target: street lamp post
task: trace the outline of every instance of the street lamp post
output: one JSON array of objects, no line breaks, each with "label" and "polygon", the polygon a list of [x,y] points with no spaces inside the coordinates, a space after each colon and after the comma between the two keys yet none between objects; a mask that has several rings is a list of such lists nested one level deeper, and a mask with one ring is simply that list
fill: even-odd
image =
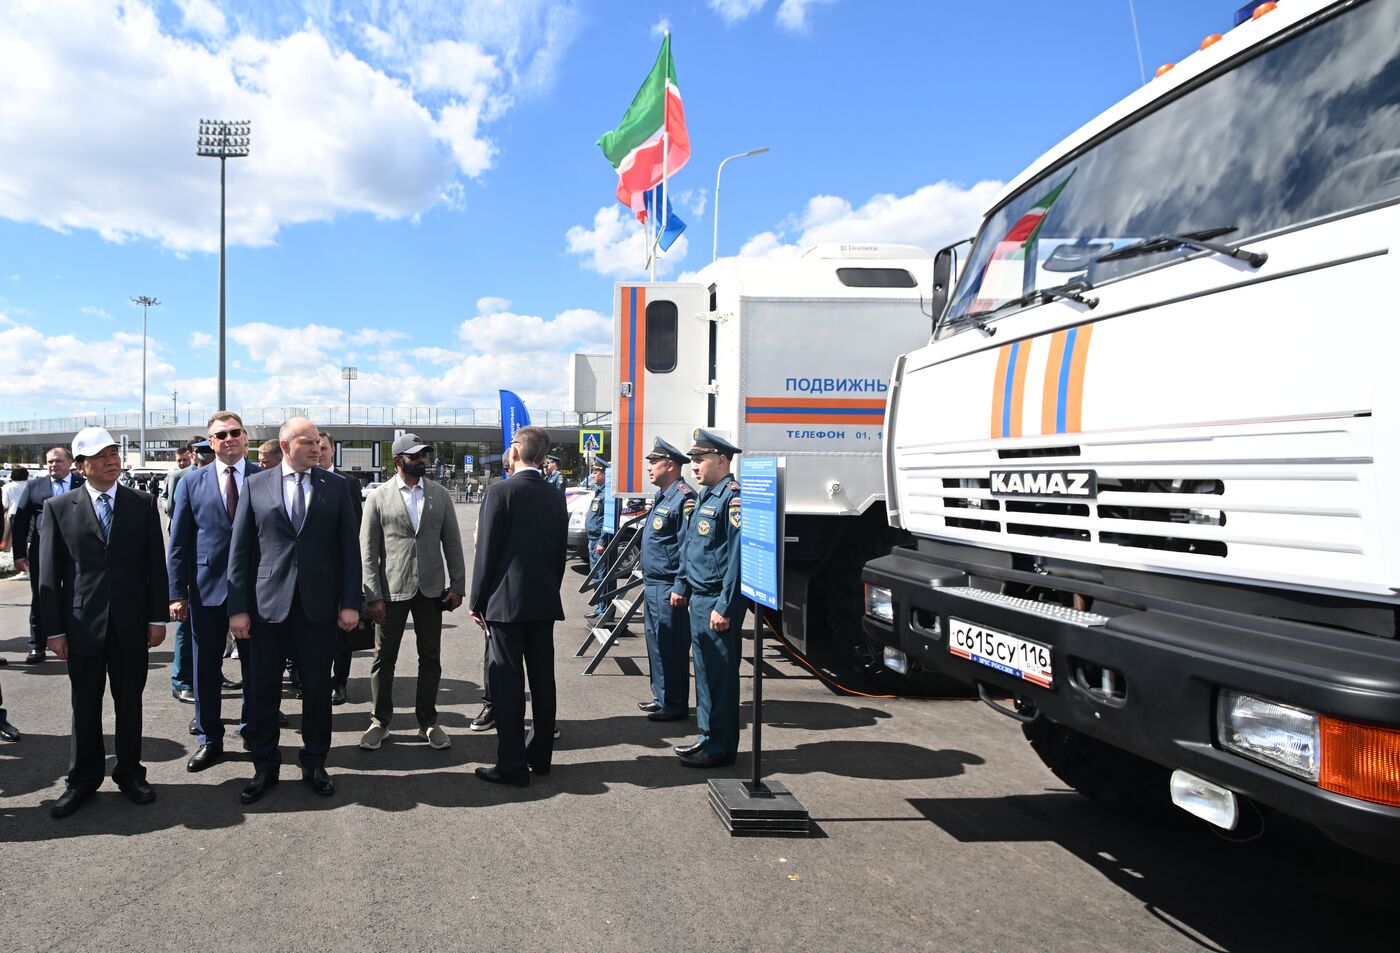
[{"label": "street lamp post", "polygon": [[172,388],[172,426],[178,426],[178,389]]},{"label": "street lamp post", "polygon": [[228,158],[247,157],[249,149],[250,122],[200,119],[196,155],[203,157],[220,158],[220,237],[219,284],[218,377],[218,408],[227,408],[226,390],[225,297],[225,206],[226,162]]},{"label": "street lamp post", "polygon": [[147,314],[150,306],[157,306],[161,303],[155,297],[143,295],[130,298],[133,303],[140,304],[143,308],[143,335],[141,409],[140,434],[140,446],[138,456],[138,466],[144,468],[146,464],[146,426],[147,368]]},{"label": "street lamp post", "polygon": [[720,162],[717,171],[714,201],[713,237],[712,262],[717,260],[719,215],[720,207],[720,189],[721,177],[724,166],[731,160],[741,158],[763,154],[769,152],[769,147],[763,147],[727,157]]},{"label": "street lamp post", "polygon": [[354,366],[344,366],[342,369],[342,378],[346,381],[347,387],[347,417],[346,424],[349,425],[351,413],[351,382],[357,379],[358,375],[358,368]]}]

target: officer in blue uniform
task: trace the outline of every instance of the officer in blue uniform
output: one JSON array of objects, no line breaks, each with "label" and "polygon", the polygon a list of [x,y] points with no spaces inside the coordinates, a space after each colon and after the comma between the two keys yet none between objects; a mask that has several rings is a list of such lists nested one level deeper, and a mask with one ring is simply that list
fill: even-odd
[{"label": "officer in blue uniform", "polygon": [[727,766],[735,763],[739,739],[740,633],[747,603],[739,591],[740,487],[732,475],[732,460],[742,450],[709,430],[695,429],[689,456],[702,489],[684,535],[680,570],[691,592],[689,602],[696,685],[697,742],[676,748],[683,765],[699,768]]},{"label": "officer in blue uniform", "polygon": [[545,477],[545,482],[555,487],[561,494],[565,494],[565,486],[560,470],[561,459],[555,455],[551,454],[546,456],[546,467],[547,473]]},{"label": "officer in blue uniform", "polygon": [[[591,471],[591,477],[594,483],[593,498],[591,502],[585,526],[587,536],[590,573],[595,569],[600,558],[611,538],[611,527],[605,527],[605,518],[608,502],[604,497],[606,474],[609,465],[606,460],[595,458]],[[606,613],[607,599],[600,601],[586,617],[590,619],[600,618]]]},{"label": "officer in blue uniform", "polygon": [[689,461],[685,454],[658,436],[651,451],[646,455],[650,480],[658,489],[642,531],[640,556],[645,604],[644,626],[648,655],[652,698],[637,705],[653,721],[684,720],[689,714],[689,657],[691,630],[687,603],[689,587],[680,571],[680,550],[684,531],[696,504],[696,493],[683,478],[681,467]]}]

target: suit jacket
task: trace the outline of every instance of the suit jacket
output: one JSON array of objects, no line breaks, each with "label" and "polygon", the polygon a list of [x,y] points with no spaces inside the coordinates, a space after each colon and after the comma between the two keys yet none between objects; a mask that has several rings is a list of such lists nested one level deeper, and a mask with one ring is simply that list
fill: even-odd
[{"label": "suit jacket", "polygon": [[487,488],[480,510],[469,608],[491,622],[518,622],[564,619],[560,593],[566,557],[568,514],[563,497],[535,471],[525,470]]},{"label": "suit jacket", "polygon": [[[15,559],[31,558],[30,553],[39,554],[39,542],[44,520],[43,513],[44,504],[53,497],[53,479],[47,475],[31,478],[26,484],[25,500],[15,513],[11,535]],[[74,469],[69,475],[70,490],[83,486],[84,478]]]},{"label": "suit jacket", "polygon": [[348,481],[317,467],[307,471],[312,484],[311,498],[300,534],[295,531],[283,500],[282,467],[252,473],[245,482],[232,528],[228,572],[227,609],[229,616],[248,611],[257,622],[278,623],[287,620],[294,596],[299,594],[303,613],[312,623],[334,622],[341,608],[360,608],[361,578],[355,519]]},{"label": "suit jacket", "polygon": [[463,546],[451,496],[442,485],[422,477],[419,482],[424,491],[424,505],[416,535],[396,480],[383,484],[368,497],[360,529],[360,545],[365,597],[368,602],[380,600],[401,601],[412,599],[419,591],[434,598],[449,590],[465,597],[465,567]]},{"label": "suit jacket", "polygon": [[[179,485],[184,487],[175,503],[170,529],[169,572],[169,601],[193,599],[203,606],[217,606],[226,602],[230,543],[233,529],[223,491],[223,465],[217,460],[188,474]],[[243,472],[245,493],[248,476],[261,471],[245,458],[237,465]]]},{"label": "suit jacket", "polygon": [[44,523],[40,554],[39,611],[41,631],[47,638],[66,634],[72,655],[100,654],[109,634],[134,650],[147,646],[147,625],[168,620],[168,585],[163,537],[156,502],[148,493],[114,485],[114,509],[110,537],[105,540],[88,492],[83,487],[47,500],[43,509]]}]

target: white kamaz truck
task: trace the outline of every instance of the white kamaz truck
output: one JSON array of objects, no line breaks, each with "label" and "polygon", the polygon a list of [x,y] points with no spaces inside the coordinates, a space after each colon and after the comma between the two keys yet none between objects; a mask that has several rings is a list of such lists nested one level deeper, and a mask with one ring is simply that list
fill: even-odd
[{"label": "white kamaz truck", "polygon": [[[895,362],[886,420],[885,471],[891,526],[912,532],[917,543],[868,564],[866,631],[885,646],[978,687],[986,700],[1017,719],[1040,757],[1064,782],[1100,801],[1151,809],[1172,803],[1242,838],[1256,833],[1271,810],[1305,819],[1345,845],[1395,860],[1400,852],[1400,307],[1400,1],[1279,0],[1257,10],[1054,147],[1005,188],[964,256],[931,341]],[[939,254],[935,271],[949,273],[954,248]]]},{"label": "white kamaz truck", "polygon": [[[796,259],[721,259],[685,282],[621,283],[615,286],[613,485],[617,497],[651,496],[644,457],[658,435],[686,451],[696,427],[721,432],[748,453],[787,456],[784,637],[819,664],[845,677],[862,671],[885,675],[862,630],[862,565],[906,536],[887,525],[880,453],[891,359],[929,339],[932,257],[920,248],[892,245],[817,245]],[[909,691],[928,681],[918,665],[897,682]]]}]

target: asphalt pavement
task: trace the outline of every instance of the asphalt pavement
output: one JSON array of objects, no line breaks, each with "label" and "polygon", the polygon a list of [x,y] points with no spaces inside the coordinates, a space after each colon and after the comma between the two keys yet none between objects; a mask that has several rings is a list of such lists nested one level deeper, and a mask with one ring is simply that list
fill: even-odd
[{"label": "asphalt pavement", "polygon": [[[298,701],[283,700],[293,728],[283,732],[283,782],[255,806],[241,807],[237,793],[252,773],[248,756],[231,743],[229,760],[197,775],[185,772],[192,709],[169,696],[172,635],[153,655],[145,698],[144,757],[159,800],[142,808],[128,803],[110,782],[77,815],[60,821],[48,816],[67,767],[69,710],[64,662],[24,665],[29,591],[25,581],[0,580],[0,686],[23,742],[0,742],[0,950],[82,950],[634,950],[1271,951],[1393,947],[1396,868],[1344,851],[1309,828],[1282,820],[1250,844],[1230,844],[1195,822],[1153,826],[1105,812],[1060,785],[1023,742],[1018,725],[977,702],[841,696],[771,645],[765,657],[764,764],[813,814],[812,838],[731,838],[709,806],[706,779],[747,776],[751,759],[715,773],[686,769],[671,752],[694,722],[650,723],[635,707],[648,694],[643,640],[623,638],[594,676],[584,676],[581,575],[565,579],[566,621],[555,629],[561,727],[553,771],[521,791],[483,784],[471,770],[494,760],[495,734],[467,730],[479,706],[482,636],[462,609],[447,618],[439,708],[453,746],[439,752],[417,738],[412,710],[415,652],[406,636],[395,685],[397,715],[383,749],[364,753],[355,744],[369,721],[369,652],[356,655],[349,686],[350,703],[334,709],[333,798],[319,798],[296,779]],[[460,505],[464,540],[472,540],[476,506]],[[748,696],[752,665],[744,664],[745,750],[750,745]]]}]

